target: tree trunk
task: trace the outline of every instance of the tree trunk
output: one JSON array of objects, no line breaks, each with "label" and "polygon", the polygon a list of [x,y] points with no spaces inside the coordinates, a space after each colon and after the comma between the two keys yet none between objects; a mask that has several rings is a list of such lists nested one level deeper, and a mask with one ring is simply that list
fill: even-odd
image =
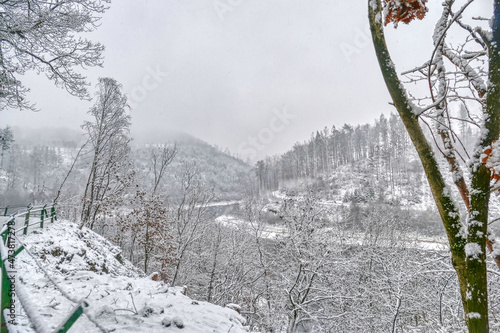
[{"label": "tree trunk", "polygon": [[[500,75],[500,59],[499,52],[500,32],[498,19],[500,18],[500,0],[495,0],[495,20],[493,26],[493,42],[490,48],[490,60],[488,96],[485,111],[485,126],[479,148],[474,157],[475,166],[471,170],[472,175],[469,219],[465,236],[463,231],[458,208],[452,199],[448,188],[439,169],[437,160],[419,124],[417,115],[398,77],[387,48],[382,26],[383,22],[380,0],[368,0],[369,19],[373,42],[380,67],[387,87],[395,106],[418,153],[449,240],[452,262],[457,274],[467,326],[470,333],[489,333],[488,316],[488,303],[486,265],[486,246],[488,211],[490,175],[490,171],[480,160],[481,152],[494,140],[498,139],[500,119],[500,95],[499,91]],[[466,245],[473,248],[478,247],[480,251],[468,251],[470,256],[466,256]]]},{"label": "tree trunk", "polygon": [[148,218],[146,225],[145,237],[144,248],[144,271],[147,275],[148,272],[149,254],[149,246],[151,246],[149,237],[149,220]]}]

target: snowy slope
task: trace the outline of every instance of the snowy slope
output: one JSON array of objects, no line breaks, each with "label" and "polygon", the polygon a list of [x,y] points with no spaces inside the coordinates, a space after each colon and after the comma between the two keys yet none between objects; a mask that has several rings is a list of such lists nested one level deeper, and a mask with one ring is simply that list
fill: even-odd
[{"label": "snowy slope", "polygon": [[24,303],[25,309],[16,308],[18,325],[11,327],[11,332],[35,332],[31,323],[35,322],[39,332],[52,332],[82,299],[90,305],[85,310],[85,315],[81,316],[69,332],[83,332],[87,333],[107,331],[112,332],[191,332],[195,333],[228,332],[232,333],[247,332],[248,328],[244,327],[245,319],[232,309],[224,308],[205,302],[193,300],[183,294],[183,288],[169,286],[142,274],[128,262],[120,257],[120,249],[90,230],[79,230],[74,223],[66,221],[58,221],[42,230],[35,230],[26,236],[19,237],[21,242],[25,243],[27,249],[17,256],[15,263],[17,271],[16,278],[16,292]]}]

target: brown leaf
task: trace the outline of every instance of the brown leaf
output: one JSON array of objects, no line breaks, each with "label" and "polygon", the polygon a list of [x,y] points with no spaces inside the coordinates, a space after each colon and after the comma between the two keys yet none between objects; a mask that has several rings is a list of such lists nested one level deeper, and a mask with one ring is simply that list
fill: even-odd
[{"label": "brown leaf", "polygon": [[385,19],[385,25],[390,24],[388,23],[393,22],[395,27],[397,27],[398,23],[401,22],[408,24],[416,18],[420,20],[424,18],[428,10],[425,4],[428,0],[385,0],[387,8],[387,15]]}]

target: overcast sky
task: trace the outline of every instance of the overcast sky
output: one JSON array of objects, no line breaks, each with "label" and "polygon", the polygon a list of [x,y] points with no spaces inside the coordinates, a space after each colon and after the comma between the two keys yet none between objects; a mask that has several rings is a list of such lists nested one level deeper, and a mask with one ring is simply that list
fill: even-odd
[{"label": "overcast sky", "polygon": [[[143,141],[149,133],[171,129],[185,132],[252,159],[286,151],[296,142],[308,139],[313,131],[327,127],[371,122],[382,113],[388,115],[393,109],[388,103],[390,99],[381,76],[368,32],[366,0],[115,0],[102,18],[101,27],[89,37],[106,45],[104,67],[85,70],[93,89],[99,76],[110,76],[122,83],[130,101],[134,136]],[[1,125],[36,127],[49,125],[79,128],[93,102],[82,101],[55,87],[45,77],[28,74],[21,79],[31,89],[30,99],[36,103],[41,112],[10,110],[0,111]],[[385,28],[398,71],[424,63],[430,55],[432,25],[440,14],[440,0],[429,0],[430,11],[425,20],[413,23],[410,27],[402,25],[396,30],[391,27]],[[490,16],[491,0],[480,0],[468,10],[475,15]]]}]

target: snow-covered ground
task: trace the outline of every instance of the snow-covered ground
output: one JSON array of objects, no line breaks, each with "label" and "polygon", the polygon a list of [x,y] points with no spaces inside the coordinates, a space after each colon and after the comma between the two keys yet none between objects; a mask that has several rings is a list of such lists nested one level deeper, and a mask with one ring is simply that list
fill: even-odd
[{"label": "snow-covered ground", "polygon": [[[249,234],[256,235],[260,238],[274,240],[278,239],[287,235],[287,230],[285,226],[277,224],[253,223],[246,221],[241,218],[231,215],[223,215],[216,218],[216,222],[226,227],[248,231]],[[429,237],[414,233],[406,233],[404,239],[406,239],[408,247],[417,248],[424,250],[429,250],[444,251],[449,249],[449,246],[445,238],[441,237]],[[349,237],[342,237],[342,239],[338,239],[338,241],[345,245],[363,245],[366,240],[367,235],[361,232],[349,234]],[[387,245],[392,246],[393,240],[385,236],[378,237],[378,243],[381,246]],[[331,231],[331,228],[322,228],[326,232]]]},{"label": "snow-covered ground", "polygon": [[251,223],[240,218],[235,216],[229,215],[223,215],[216,218],[215,221],[226,227],[231,228],[238,229],[242,229],[253,235],[257,234],[259,238],[272,239],[277,239],[277,237],[285,235],[286,231],[285,227],[279,225],[259,224],[255,223]]},{"label": "snow-covered ground", "polygon": [[[120,249],[90,230],[79,230],[76,225],[68,221],[58,221],[41,230],[35,228],[26,236],[20,236],[15,241],[18,247],[22,241],[27,248],[17,256],[15,262],[16,293],[22,300],[24,307],[20,307],[16,297],[16,326],[10,326],[10,332],[26,333],[31,332],[53,332],[76,307],[84,301],[88,304],[82,316],[74,324],[69,332],[149,332],[237,333],[248,332],[244,318],[234,309],[234,305],[224,308],[205,302],[193,300],[184,294],[184,288],[169,286],[160,281],[154,281],[153,276],[146,276],[121,257]],[[38,327],[35,331],[33,323]]]},{"label": "snow-covered ground", "polygon": [[234,200],[230,201],[225,201],[211,202],[203,206],[208,207],[216,207],[229,206],[238,204],[242,203],[242,200]]}]

